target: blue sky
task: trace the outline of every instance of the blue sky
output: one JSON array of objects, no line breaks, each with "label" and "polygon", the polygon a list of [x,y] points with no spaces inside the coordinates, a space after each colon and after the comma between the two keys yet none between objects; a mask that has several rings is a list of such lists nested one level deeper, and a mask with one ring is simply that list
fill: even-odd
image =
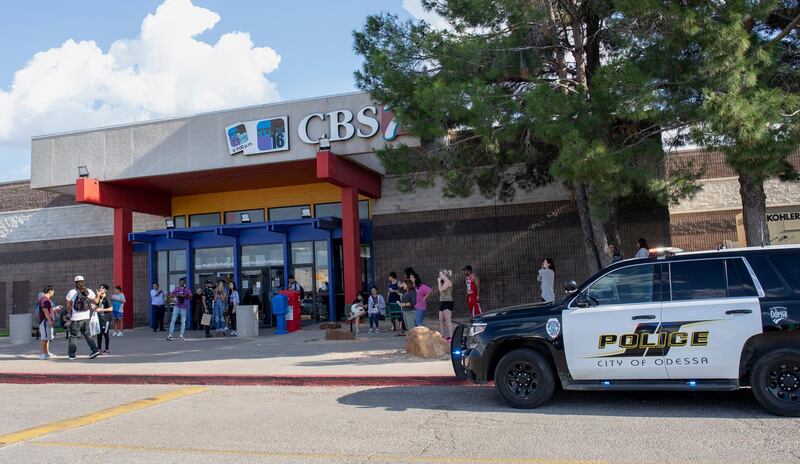
[{"label": "blue sky", "polygon": [[[268,0],[132,0],[110,2],[106,0],[54,1],[31,0],[4,4],[4,13],[0,19],[0,159],[7,168],[0,171],[0,182],[28,178],[31,135],[167,116],[269,101],[305,98],[356,90],[352,76],[362,60],[353,53],[352,31],[361,28],[367,15],[387,10],[409,20],[412,11],[419,15],[419,0],[316,0],[281,2]],[[148,15],[155,15],[148,33],[144,35],[143,22]],[[224,67],[237,62],[235,71]]]}]

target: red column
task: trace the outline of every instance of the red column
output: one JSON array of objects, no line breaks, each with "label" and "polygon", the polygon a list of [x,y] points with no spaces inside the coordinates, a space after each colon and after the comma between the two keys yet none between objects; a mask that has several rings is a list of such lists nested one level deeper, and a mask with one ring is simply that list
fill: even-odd
[{"label": "red column", "polygon": [[357,293],[362,290],[361,277],[360,236],[358,202],[358,190],[354,187],[342,187],[341,191],[342,201],[343,262],[344,274],[343,279],[345,295],[345,306],[349,305],[356,297]]},{"label": "red column", "polygon": [[123,323],[125,328],[133,328],[134,299],[133,284],[133,260],[132,245],[128,239],[128,234],[132,232],[132,210],[125,208],[114,208],[113,260],[113,286],[121,286],[126,298]]}]

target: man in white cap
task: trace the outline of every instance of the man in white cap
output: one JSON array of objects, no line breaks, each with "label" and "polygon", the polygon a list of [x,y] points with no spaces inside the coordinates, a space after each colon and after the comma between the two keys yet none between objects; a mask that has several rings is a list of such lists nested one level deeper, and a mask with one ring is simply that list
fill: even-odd
[{"label": "man in white cap", "polygon": [[77,351],[76,340],[79,333],[84,337],[91,351],[90,359],[96,358],[100,353],[95,342],[90,333],[89,323],[92,311],[92,305],[96,304],[96,294],[90,289],[86,288],[84,281],[84,277],[79,275],[75,277],[75,288],[68,293],[66,298],[67,310],[71,321],[68,328],[68,354],[70,360],[75,360]]}]

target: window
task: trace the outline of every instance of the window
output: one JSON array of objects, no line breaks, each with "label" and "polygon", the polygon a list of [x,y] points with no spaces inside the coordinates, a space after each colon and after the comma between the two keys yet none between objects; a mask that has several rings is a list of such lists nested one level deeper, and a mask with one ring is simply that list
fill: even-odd
[{"label": "window", "polygon": [[245,210],[225,212],[224,214],[225,224],[237,224],[241,223],[241,214],[245,213],[249,214],[250,218],[250,222],[264,222],[265,218],[264,209],[254,209],[252,210]]},{"label": "window", "polygon": [[181,215],[179,216],[174,216],[173,221],[174,219],[175,228],[185,228],[186,226],[186,217],[185,215]]},{"label": "window", "polygon": [[179,279],[186,276],[186,254],[185,250],[169,250],[167,251],[158,251],[156,258],[156,273],[157,271],[156,282],[166,291],[172,291],[177,285]]},{"label": "window", "polygon": [[300,205],[298,206],[294,206],[273,208],[269,208],[269,220],[271,221],[294,220],[303,218],[303,209],[310,211],[310,205]]},{"label": "window", "polygon": [[283,266],[284,262],[283,251],[283,244],[266,244],[264,245],[249,245],[241,247],[242,267],[248,267]]},{"label": "window", "polygon": [[741,259],[731,259],[726,261],[726,265],[728,284],[728,297],[743,297],[758,296],[749,272]]},{"label": "window", "polygon": [[713,260],[702,260],[682,262],[674,262],[670,264],[671,280],[672,301],[680,301],[717,298],[724,298],[728,295],[725,274],[724,260],[715,259]]},{"label": "window", "polygon": [[800,292],[800,255],[796,254],[780,254],[771,256],[771,261],[779,271],[783,277],[796,292]]},{"label": "window", "polygon": [[747,261],[753,269],[759,282],[767,297],[783,297],[791,294],[785,287],[784,284],[778,275],[775,269],[768,258],[763,255],[751,255],[746,257]]},{"label": "window", "polygon": [[218,248],[195,249],[195,255],[194,266],[195,270],[208,269],[233,268],[233,247],[220,247]]},{"label": "window", "polygon": [[[315,205],[315,217],[333,217],[342,218],[342,211],[341,202],[337,202],[335,203],[324,203]],[[365,219],[369,218],[369,200],[359,200],[359,219]]]},{"label": "window", "polygon": [[654,302],[661,299],[654,296],[655,265],[649,264],[648,265],[632,266],[616,270],[602,277],[588,287],[586,291],[590,304],[595,305],[610,305]]},{"label": "window", "polygon": [[220,225],[220,213],[207,213],[205,214],[194,214],[189,216],[190,227],[194,227],[213,226]]}]

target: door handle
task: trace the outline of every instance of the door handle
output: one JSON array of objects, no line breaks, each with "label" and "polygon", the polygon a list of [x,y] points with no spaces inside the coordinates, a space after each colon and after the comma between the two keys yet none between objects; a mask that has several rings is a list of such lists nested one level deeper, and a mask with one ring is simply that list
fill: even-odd
[{"label": "door handle", "polygon": [[634,316],[630,319],[635,320],[649,320],[654,319],[657,317],[654,315],[636,315],[638,316]]},{"label": "door handle", "polygon": [[725,312],[726,315],[741,314],[751,314],[753,310],[745,309],[737,309],[733,310],[729,310]]}]

